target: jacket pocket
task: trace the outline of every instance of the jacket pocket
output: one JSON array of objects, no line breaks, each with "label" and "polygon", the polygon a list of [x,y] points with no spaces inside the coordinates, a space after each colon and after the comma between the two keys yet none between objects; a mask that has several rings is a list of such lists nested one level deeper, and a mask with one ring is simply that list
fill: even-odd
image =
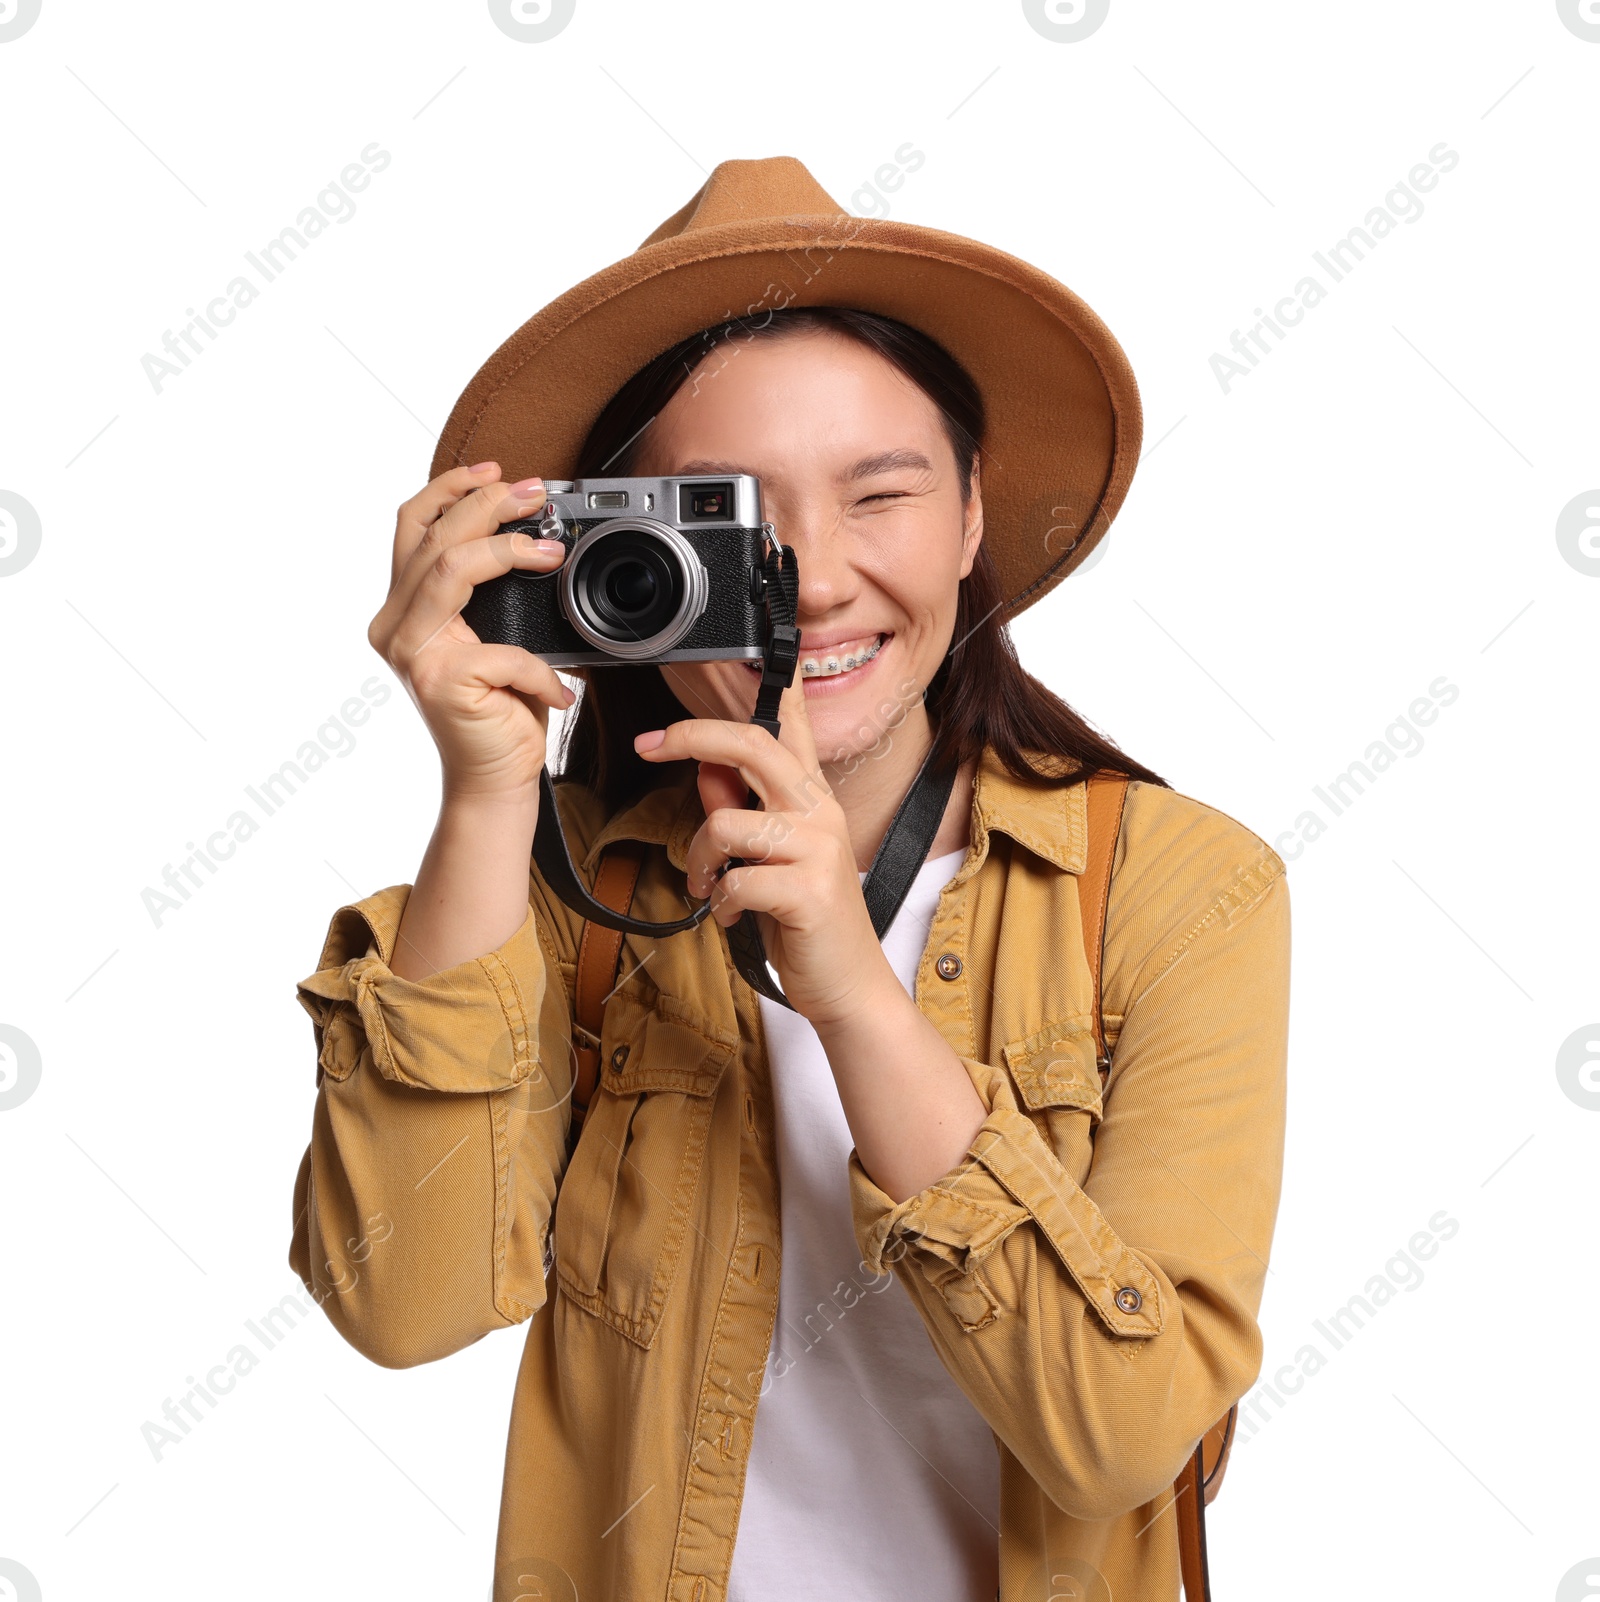
[{"label": "jacket pocket", "polygon": [[1022,1109],[1028,1113],[1063,1166],[1080,1186],[1086,1181],[1093,1159],[1095,1134],[1103,1116],[1103,1099],[1092,1031],[1086,1022],[1074,1019],[1047,1025],[1023,1038],[1005,1043],[1003,1054]]},{"label": "jacket pocket", "polygon": [[650,1004],[621,990],[608,1000],[603,1021],[600,1078],[557,1196],[551,1256],[560,1291],[576,1305],[647,1349],[652,1344],[674,1283],[685,1240],[691,1229],[716,1088],[735,1047],[733,1039],[715,1039],[668,997],[657,995]]},{"label": "jacket pocket", "polygon": [[1003,1050],[1006,1064],[1024,1106],[1031,1112],[1067,1108],[1085,1111],[1094,1125],[1102,1118],[1102,1093],[1092,1030],[1087,1022],[1071,1020],[1047,1025],[1024,1038],[1005,1043]]}]

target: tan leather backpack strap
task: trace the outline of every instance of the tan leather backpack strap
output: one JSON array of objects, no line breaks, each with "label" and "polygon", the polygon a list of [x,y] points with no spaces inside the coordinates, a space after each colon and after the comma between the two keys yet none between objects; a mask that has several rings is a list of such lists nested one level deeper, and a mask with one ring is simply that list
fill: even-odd
[{"label": "tan leather backpack strap", "polygon": [[1174,1486],[1179,1531],[1180,1563],[1185,1595],[1192,1602],[1211,1602],[1204,1509],[1217,1495],[1233,1441],[1238,1409],[1236,1404],[1204,1435]]},{"label": "tan leather backpack strap", "polygon": [[[576,1143],[589,1105],[598,1083],[604,1005],[615,985],[623,934],[585,919],[576,962],[572,1032],[573,1078],[569,1152]],[[644,857],[644,843],[620,839],[603,852],[593,890],[595,898],[616,912],[628,912]]]},{"label": "tan leather backpack strap", "polygon": [[1198,1444],[1174,1483],[1174,1495],[1178,1519],[1180,1570],[1184,1595],[1188,1602],[1211,1602],[1209,1582],[1202,1482],[1202,1444]]},{"label": "tan leather backpack strap", "polygon": [[1236,1429],[1238,1406],[1236,1402],[1202,1439],[1202,1464],[1204,1500],[1207,1504],[1213,1501],[1220,1487],[1231,1451]]},{"label": "tan leather backpack strap", "polygon": [[1103,1087],[1109,1075],[1110,1056],[1106,1046],[1101,990],[1106,915],[1114,857],[1129,780],[1127,775],[1102,770],[1085,782],[1088,823],[1087,859],[1084,871],[1078,875],[1081,923],[1090,973],[1095,1051]]},{"label": "tan leather backpack strap", "polygon": [[[1078,876],[1081,922],[1091,981],[1093,1035],[1102,1088],[1108,1080],[1111,1060],[1106,1042],[1101,991],[1106,920],[1113,864],[1129,782],[1128,775],[1102,770],[1086,781],[1088,836],[1085,868]],[[1181,1577],[1186,1602],[1210,1602],[1204,1508],[1216,1493],[1232,1440],[1236,1406],[1199,1441],[1173,1485],[1173,1504],[1177,1517]]]}]

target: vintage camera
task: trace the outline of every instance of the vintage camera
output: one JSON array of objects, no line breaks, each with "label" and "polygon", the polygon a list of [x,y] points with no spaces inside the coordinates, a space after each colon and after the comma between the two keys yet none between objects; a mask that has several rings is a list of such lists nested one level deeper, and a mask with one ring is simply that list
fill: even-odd
[{"label": "vintage camera", "polygon": [[730,659],[762,660],[765,636],[763,559],[775,532],[762,516],[759,480],[749,474],[736,476],[596,478],[546,482],[548,501],[539,515],[504,524],[501,532],[524,529],[538,537],[560,539],[568,548],[561,567],[545,572],[515,570],[477,586],[461,615],[482,641],[520,645],[555,666]]}]

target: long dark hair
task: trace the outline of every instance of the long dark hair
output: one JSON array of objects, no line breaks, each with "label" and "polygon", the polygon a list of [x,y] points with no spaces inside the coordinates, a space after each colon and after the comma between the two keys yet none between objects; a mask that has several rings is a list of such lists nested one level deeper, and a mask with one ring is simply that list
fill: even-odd
[{"label": "long dark hair", "polygon": [[[981,541],[970,573],[960,581],[952,647],[924,693],[938,763],[967,762],[989,745],[1005,769],[1016,779],[1056,787],[1081,782],[1098,769],[1109,769],[1167,788],[1167,781],[1123,753],[1021,665],[1007,626],[996,615],[1006,599],[988,545]],[[573,477],[631,475],[643,432],[706,356],[725,342],[820,330],[836,331],[877,352],[922,389],[936,405],[955,457],[963,504],[971,500],[972,470],[980,455],[986,421],[981,393],[967,371],[933,338],[897,320],[848,307],[784,307],[725,321],[687,337],[649,361],[615,393],[592,427],[574,467]],[[590,787],[613,812],[648,788],[673,780],[686,764],[647,763],[632,750],[635,735],[694,715],[674,695],[656,665],[607,665],[577,674],[586,682],[575,709],[566,719],[560,777]],[[1024,755],[1030,749],[1074,761],[1067,771],[1041,772]]]}]

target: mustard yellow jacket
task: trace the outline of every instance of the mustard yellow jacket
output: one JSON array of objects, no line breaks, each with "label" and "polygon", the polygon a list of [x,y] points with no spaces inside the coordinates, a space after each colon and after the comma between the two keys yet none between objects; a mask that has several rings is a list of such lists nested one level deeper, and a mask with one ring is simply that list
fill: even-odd
[{"label": "mustard yellow jacket", "polygon": [[[725,1596],[751,1438],[777,1309],[781,1244],[772,1092],[756,996],[732,970],[716,923],[655,942],[628,935],[602,1035],[602,1080],[569,1165],[570,999],[581,920],[531,872],[528,918],[499,949],[414,982],[388,967],[409,885],[393,886],[335,912],[316,971],[297,984],[319,1051],[312,1137],[295,1183],[291,1264],[343,1337],[374,1362],[399,1368],[445,1357],[492,1331],[531,1319],[513,1402],[496,1557],[495,1602],[537,1594],[714,1602]],[[1114,1067],[1101,1097],[1075,877],[1086,861],[1085,793],[1019,784],[986,753],[976,774],[967,857],[939,897],[914,996],[960,1057],[991,1112],[960,1166],[896,1205],[850,1154],[846,1172],[862,1274],[822,1308],[836,1317],[884,1272],[904,1286],[947,1370],[992,1427],[1001,1471],[1001,1602],[1038,1602],[1064,1594],[1155,1602],[1180,1595],[1172,1482],[1199,1438],[1257,1379],[1263,1347],[1257,1320],[1280,1192],[1285,1112],[1290,926],[1285,864],[1255,833],[1215,809],[1159,785],[1130,784],[1109,894],[1102,994]],[[704,816],[693,779],[654,791],[613,817],[577,785],[557,789],[572,852],[591,876],[603,844],[623,836],[650,842],[633,909],[650,920],[682,916],[685,850]]]}]

